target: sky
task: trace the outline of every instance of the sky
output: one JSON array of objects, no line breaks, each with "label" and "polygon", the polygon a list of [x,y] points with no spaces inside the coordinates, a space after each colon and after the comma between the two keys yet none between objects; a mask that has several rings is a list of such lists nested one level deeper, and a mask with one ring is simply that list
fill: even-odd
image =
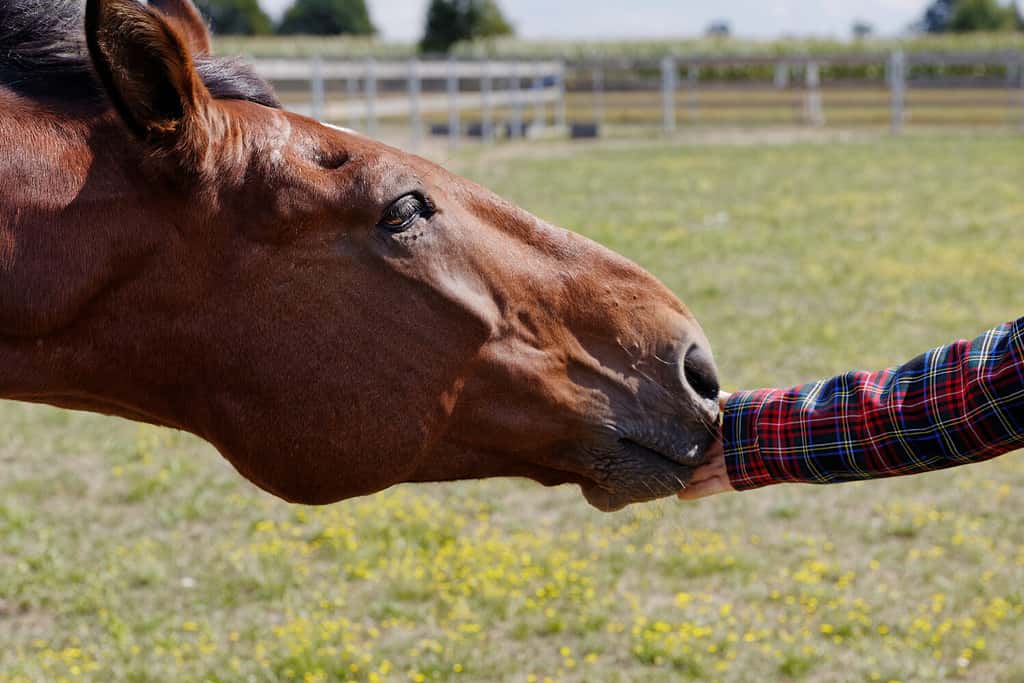
[{"label": "sky", "polygon": [[[847,37],[855,20],[868,20],[881,34],[897,34],[920,16],[929,0],[633,0],[624,1],[575,0],[498,0],[501,6],[521,37],[534,39],[553,38],[637,38],[682,37],[701,34],[711,21],[722,19],[730,22],[735,34],[742,37],[768,38],[786,35]],[[396,40],[413,40],[421,34],[428,0],[366,0],[373,19],[385,38]],[[259,0],[265,9],[276,17],[293,0]]]}]

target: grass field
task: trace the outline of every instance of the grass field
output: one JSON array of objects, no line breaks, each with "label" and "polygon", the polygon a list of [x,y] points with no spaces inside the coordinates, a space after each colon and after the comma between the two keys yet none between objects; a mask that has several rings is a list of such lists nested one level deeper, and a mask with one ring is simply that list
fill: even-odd
[{"label": "grass field", "polygon": [[[693,100],[683,91],[676,96],[676,117],[678,125],[763,127],[807,125],[809,120],[807,92],[799,90],[722,88],[699,90]],[[1004,89],[983,90],[911,90],[906,101],[906,126],[977,126],[1024,127],[1024,91]],[[892,118],[890,96],[884,89],[828,89],[821,94],[825,125],[846,129],[867,127],[884,128],[890,126]],[[659,91],[606,93],[600,101],[603,122],[617,129],[640,127],[659,128],[663,125],[663,101]],[[598,100],[589,92],[574,92],[567,95],[567,121],[595,121],[598,117]],[[509,120],[512,110],[499,108],[495,113],[495,120]],[[468,111],[464,113],[465,120],[480,120],[480,112]],[[425,117],[429,121],[445,121],[444,113]],[[533,112],[528,108],[526,117],[529,121]]]},{"label": "grass field", "polygon": [[[252,489],[207,447],[189,436],[98,417],[7,403],[0,414],[0,681],[303,681],[753,681],[1024,681],[1024,458],[1014,455],[989,464],[910,479],[827,488],[779,487],[684,505],[667,501],[606,517],[588,508],[574,488],[547,490],[518,480],[408,487],[322,509],[290,507]],[[449,164],[540,214],[625,252],[658,274],[687,301],[707,328],[728,388],[795,383],[852,368],[878,368],[1024,313],[1023,137],[994,134],[946,136],[829,138],[819,143],[674,146],[664,142],[500,147],[469,152]]]}]

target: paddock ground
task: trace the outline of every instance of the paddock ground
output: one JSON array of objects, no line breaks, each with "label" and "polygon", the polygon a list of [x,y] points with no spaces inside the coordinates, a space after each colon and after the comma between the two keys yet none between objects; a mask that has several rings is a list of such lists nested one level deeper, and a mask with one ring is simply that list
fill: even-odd
[{"label": "paddock ground", "polygon": [[[664,502],[608,516],[588,509],[574,488],[547,490],[518,480],[402,488],[322,509],[290,507],[254,490],[193,437],[98,417],[5,402],[0,416],[0,681],[304,681],[774,681],[1024,681],[1024,458],[1017,455],[984,465],[909,479],[829,488],[782,487],[688,504]],[[793,383],[851,369],[881,367],[1023,314],[1024,256],[1024,136],[1008,133],[916,134],[899,139],[858,135],[729,144],[621,142],[596,145],[518,145],[467,149],[448,164],[549,219],[627,253],[661,277],[686,300],[708,330],[727,388]]]}]

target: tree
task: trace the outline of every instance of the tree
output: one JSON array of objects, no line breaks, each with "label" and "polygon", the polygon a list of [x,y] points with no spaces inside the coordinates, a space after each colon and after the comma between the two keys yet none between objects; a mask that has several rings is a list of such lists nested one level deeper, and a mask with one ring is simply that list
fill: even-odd
[{"label": "tree", "polygon": [[1015,15],[1019,13],[1014,2],[1014,8],[1003,7],[997,0],[935,0],[926,11],[923,21],[924,30],[930,33],[988,31],[995,31],[1013,28],[1016,21]]},{"label": "tree", "polygon": [[507,21],[495,0],[487,0],[482,2],[478,17],[475,21],[475,34],[472,38],[487,38],[514,35],[514,27]]},{"label": "tree", "polygon": [[710,23],[706,29],[705,34],[707,37],[720,38],[729,38],[732,34],[732,30],[730,22],[723,20],[717,20]]},{"label": "tree", "polygon": [[865,40],[871,37],[875,34],[875,26],[867,21],[859,20],[854,22],[851,29],[853,36],[856,40]]},{"label": "tree", "polygon": [[286,12],[278,31],[283,34],[333,35],[343,34],[364,35],[372,35],[377,32],[371,20],[364,0],[298,0]]},{"label": "tree", "polygon": [[258,0],[197,0],[195,4],[209,24],[213,33],[223,35],[252,35],[267,34],[271,32],[272,26],[271,20],[259,6]]},{"label": "tree", "polygon": [[1024,31],[1024,11],[1022,11],[1019,0],[1014,0],[1011,7],[1011,11],[1015,20],[1016,28],[1021,31]]},{"label": "tree", "polygon": [[1002,6],[995,0],[956,0],[949,24],[949,30],[953,32],[962,33],[978,31],[996,31],[1012,28],[1015,21],[1010,9]]},{"label": "tree", "polygon": [[432,0],[428,10],[424,36],[420,44],[421,52],[448,52],[457,42],[514,34],[513,28],[505,18],[494,0]]},{"label": "tree", "polygon": [[935,0],[927,9],[923,21],[925,31],[929,33],[943,33],[947,31],[952,17],[956,0]]}]

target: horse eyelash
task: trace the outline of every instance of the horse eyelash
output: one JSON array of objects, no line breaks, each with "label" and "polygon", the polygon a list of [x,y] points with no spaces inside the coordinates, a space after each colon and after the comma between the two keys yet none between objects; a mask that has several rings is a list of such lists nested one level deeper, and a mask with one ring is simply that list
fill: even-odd
[{"label": "horse eyelash", "polygon": [[423,215],[426,218],[431,217],[437,213],[437,209],[436,205],[431,198],[421,193],[417,192],[416,195],[418,199],[422,202],[425,208]]}]

